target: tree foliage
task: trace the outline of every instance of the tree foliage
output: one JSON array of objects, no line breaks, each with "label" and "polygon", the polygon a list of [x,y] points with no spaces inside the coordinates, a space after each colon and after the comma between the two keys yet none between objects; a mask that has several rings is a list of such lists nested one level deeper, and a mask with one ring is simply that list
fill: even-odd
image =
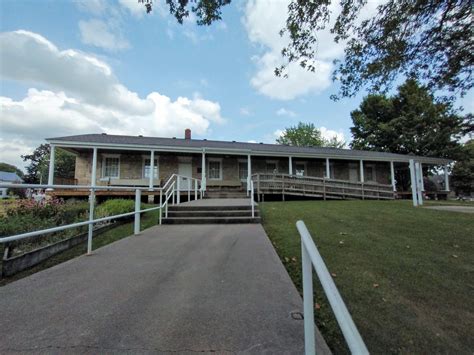
[{"label": "tree foliage", "polygon": [[[166,4],[168,5],[171,16],[172,14],[181,25],[185,18],[189,17],[190,13],[193,13],[196,17],[197,25],[210,25],[215,21],[221,19],[221,8],[226,5],[230,4],[231,0],[166,0]],[[147,13],[152,12],[153,0],[138,0],[139,3],[143,3],[146,8]]]},{"label": "tree foliage", "polygon": [[470,140],[463,145],[463,148],[459,158],[454,165],[452,171],[451,184],[453,188],[457,194],[468,195],[474,191],[474,140]]},{"label": "tree foliage", "polygon": [[331,139],[325,139],[322,135],[320,130],[316,128],[313,123],[307,123],[299,122],[297,126],[289,127],[285,129],[281,137],[277,138],[276,141],[279,144],[289,145],[293,146],[310,147],[326,147],[343,148],[346,143],[333,136]]},{"label": "tree foliage", "polygon": [[[338,4],[341,10],[335,18],[331,10],[335,1],[327,0],[292,0],[288,7],[288,16],[281,34],[289,37],[289,44],[281,51],[288,64],[294,62],[311,71],[315,71],[317,64],[318,32],[330,26],[335,42],[345,44],[344,59],[336,61],[336,68],[333,73],[333,79],[340,82],[340,92],[332,98],[351,97],[366,86],[370,92],[387,93],[395,79],[402,77],[414,78],[428,86],[432,91],[439,90],[463,96],[473,85],[474,47],[474,18],[471,0],[446,0],[442,1],[422,0],[388,0],[378,7],[375,13],[367,19],[368,0],[339,0]],[[181,23],[191,12],[196,15],[198,25],[209,25],[213,22],[221,19],[221,8],[230,3],[230,0],[166,0],[172,15]],[[287,75],[286,64],[275,69],[275,75]],[[137,0],[146,6],[149,13],[152,8],[152,0]]]},{"label": "tree foliage", "polygon": [[350,146],[355,149],[370,150],[404,154],[412,154],[456,159],[461,149],[459,139],[465,133],[467,127],[472,126],[472,115],[463,116],[454,113],[450,104],[436,102],[433,96],[426,87],[420,85],[414,80],[409,80],[398,88],[398,93],[391,97],[383,95],[369,95],[364,98],[359,108],[351,113],[354,127],[350,128],[354,138]]},{"label": "tree foliage", "polygon": [[[22,155],[22,159],[30,164],[26,168],[27,173],[24,180],[28,183],[46,183],[48,180],[49,170],[50,148],[50,144],[42,144],[34,150],[32,154]],[[56,148],[55,153],[55,177],[70,179],[74,178],[75,168],[75,156],[68,152],[59,148]]]},{"label": "tree foliage", "polygon": [[20,169],[15,166],[4,162],[0,162],[0,171],[15,173],[21,178],[25,174]]}]

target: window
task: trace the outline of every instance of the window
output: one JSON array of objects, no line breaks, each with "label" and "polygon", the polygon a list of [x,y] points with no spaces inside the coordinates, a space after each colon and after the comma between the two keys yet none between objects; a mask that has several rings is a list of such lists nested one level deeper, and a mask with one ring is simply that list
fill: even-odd
[{"label": "window", "polygon": [[243,161],[241,162],[239,162],[239,179],[242,181],[246,181],[248,177],[248,163]]},{"label": "window", "polygon": [[102,175],[103,178],[119,178],[120,157],[116,156],[104,156],[103,160]]},{"label": "window", "polygon": [[375,182],[376,180],[375,165],[371,165],[368,164],[364,165],[364,180],[370,182]]},{"label": "window", "polygon": [[300,176],[305,176],[306,172],[306,164],[304,163],[296,163],[295,166],[295,175]]},{"label": "window", "polygon": [[210,180],[221,180],[222,178],[222,162],[219,160],[210,160],[208,163],[208,172],[209,170],[208,176]]},{"label": "window", "polygon": [[[151,159],[147,158],[144,159],[143,168],[143,178],[149,178],[150,176],[150,171],[151,165],[150,167]],[[156,159],[154,159],[154,167],[153,172],[154,170],[153,177],[154,179],[158,178],[158,160]]]},{"label": "window", "polygon": [[276,161],[267,161],[266,164],[266,173],[270,174],[277,173],[278,173],[278,166]]}]

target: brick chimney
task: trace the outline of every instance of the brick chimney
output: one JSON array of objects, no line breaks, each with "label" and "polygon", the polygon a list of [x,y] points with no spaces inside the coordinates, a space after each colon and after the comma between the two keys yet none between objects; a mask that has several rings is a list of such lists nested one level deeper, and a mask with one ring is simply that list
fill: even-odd
[{"label": "brick chimney", "polygon": [[190,140],[191,138],[191,129],[187,128],[186,130],[185,128],[185,139]]}]

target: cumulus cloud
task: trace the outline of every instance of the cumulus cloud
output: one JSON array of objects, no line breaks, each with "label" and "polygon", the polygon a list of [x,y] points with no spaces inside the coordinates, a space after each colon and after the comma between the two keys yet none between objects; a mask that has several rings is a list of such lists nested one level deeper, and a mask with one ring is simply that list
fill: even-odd
[{"label": "cumulus cloud", "polygon": [[344,134],[342,131],[336,131],[328,129],[325,127],[323,126],[320,128],[321,136],[327,140],[333,139],[335,137],[340,141],[346,141]]},{"label": "cumulus cloud", "polygon": [[78,95],[87,103],[123,110],[133,114],[146,114],[152,112],[154,108],[153,101],[140,99],[138,95],[124,87],[113,74],[109,65],[93,56],[74,50],[60,50],[53,44],[41,35],[26,31],[21,30],[13,32],[5,32],[0,34],[0,57],[2,64],[0,68],[0,75],[8,79],[43,85]]},{"label": "cumulus cloud", "polygon": [[[8,97],[0,96],[0,110],[2,114],[0,136],[1,159],[13,164],[22,166],[20,155],[30,152],[48,137],[89,133],[105,132],[113,134],[164,136],[181,136],[186,128],[191,128],[196,135],[203,135],[207,133],[211,124],[221,124],[225,122],[219,103],[207,100],[196,94],[191,98],[179,97],[175,100],[157,92],[152,92],[143,99],[120,83],[109,66],[95,57],[72,50],[61,51],[53,44],[40,35],[23,31],[0,34],[1,58],[2,64],[0,71],[0,77],[30,83],[37,83],[48,89],[30,88],[24,98],[17,100]],[[22,58],[29,52],[28,58]]]},{"label": "cumulus cloud", "polygon": [[288,110],[284,108],[281,108],[276,111],[276,115],[281,116],[296,117],[297,115],[296,113],[290,110]]},{"label": "cumulus cloud", "polygon": [[[331,21],[325,30],[318,32],[317,36],[318,40],[317,57],[313,64],[316,69],[315,73],[311,73],[304,69],[297,63],[290,63],[287,67],[289,78],[276,77],[273,70],[285,62],[280,52],[289,42],[288,35],[280,36],[279,31],[285,27],[290,0],[248,0],[244,10],[243,23],[249,39],[259,50],[259,54],[252,58],[257,68],[249,83],[260,93],[270,98],[282,100],[291,100],[297,97],[311,93],[318,93],[331,86],[331,75],[333,68],[333,60],[343,55],[344,43],[334,43],[333,36],[329,31],[340,9],[339,3],[335,1],[331,2],[330,10],[332,14]],[[374,11],[381,0],[368,2],[363,17],[369,17]]]},{"label": "cumulus cloud", "polygon": [[90,45],[113,51],[118,50],[126,49],[130,47],[130,45],[127,40],[123,38],[118,29],[110,24],[98,19],[94,19],[87,21],[79,21],[79,25],[81,40],[84,44]]},{"label": "cumulus cloud", "polygon": [[[130,12],[133,16],[137,17],[141,17],[146,13],[146,9],[144,3],[140,3],[136,0],[119,0],[119,4],[124,8]],[[155,10],[156,6],[154,3],[154,8]]]}]

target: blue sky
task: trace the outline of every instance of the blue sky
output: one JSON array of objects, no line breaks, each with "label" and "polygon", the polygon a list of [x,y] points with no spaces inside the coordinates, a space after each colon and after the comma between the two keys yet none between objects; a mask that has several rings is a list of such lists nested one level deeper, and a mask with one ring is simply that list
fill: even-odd
[{"label": "blue sky", "polygon": [[[194,138],[273,142],[280,131],[300,121],[312,122],[323,130],[327,137],[336,134],[350,142],[350,111],[356,109],[364,93],[355,98],[332,102],[329,97],[338,87],[330,81],[333,59],[341,57],[343,46],[332,43],[330,33],[321,33],[317,74],[308,73],[296,66],[290,66],[290,79],[275,78],[271,72],[281,61],[279,53],[286,40],[277,34],[284,22],[288,0],[234,1],[223,10],[223,21],[208,27],[195,26],[193,17],[180,26],[167,12],[162,1],[156,3],[152,15],[146,15],[143,7],[134,0],[106,0],[62,1],[7,0],[1,2],[0,74],[1,84],[0,160],[22,166],[19,156],[28,152],[49,137],[64,135],[100,132],[182,137],[184,128],[191,127]],[[377,3],[371,3],[364,16],[369,16]]]}]

